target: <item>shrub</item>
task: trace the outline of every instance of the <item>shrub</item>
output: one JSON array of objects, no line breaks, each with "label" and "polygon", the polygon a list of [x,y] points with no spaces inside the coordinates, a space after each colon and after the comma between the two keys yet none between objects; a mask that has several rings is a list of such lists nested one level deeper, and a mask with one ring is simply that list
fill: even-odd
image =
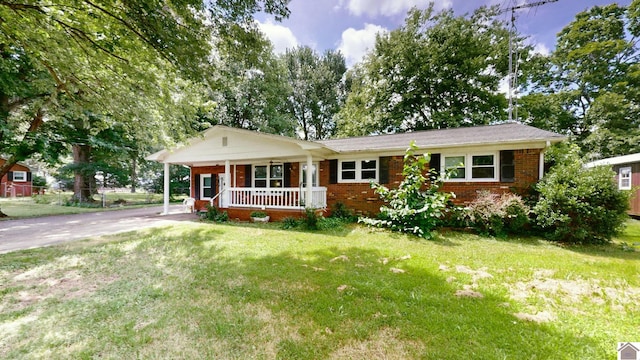
[{"label": "shrub", "polygon": [[[403,180],[396,189],[390,189],[378,183],[372,183],[372,187],[379,196],[387,205],[380,207],[380,215],[378,219],[362,218],[358,220],[370,226],[385,227],[398,232],[410,233],[425,238],[431,238],[433,229],[438,225],[446,210],[448,201],[454,194],[439,191],[442,184],[447,175],[439,178],[434,170],[427,170],[430,159],[429,153],[419,156],[413,155],[418,148],[412,140],[404,158]],[[426,171],[431,181],[425,175]]]},{"label": "shrub", "polygon": [[470,205],[467,210],[470,223],[481,233],[491,235],[503,235],[507,233],[514,234],[525,233],[529,220],[530,209],[518,195],[507,193],[500,195],[486,191],[482,191],[478,196]]},{"label": "shrub", "polygon": [[341,219],[347,222],[353,222],[357,221],[357,218],[352,210],[347,208],[342,202],[336,202],[331,209],[331,213],[330,217],[333,218]]},{"label": "shrub", "polygon": [[305,208],[305,216],[303,219],[303,223],[308,230],[318,230],[319,228],[319,220],[321,217],[314,208]]},{"label": "shrub", "polygon": [[609,242],[611,238],[622,230],[628,217],[626,213],[628,206],[628,194],[618,189],[614,181],[614,173],[610,168],[603,166],[591,168],[585,168],[579,158],[577,146],[573,146],[562,156],[555,156],[556,164],[537,186],[541,197],[533,210],[536,216],[536,223],[544,231],[547,238],[557,241],[576,243],[600,243]]},{"label": "shrub", "polygon": [[290,229],[294,229],[301,225],[301,220],[291,217],[286,217],[281,220],[281,228],[286,230]]},{"label": "shrub", "polygon": [[250,213],[250,217],[255,218],[264,218],[268,216],[268,215],[266,212],[262,211],[253,211]]},{"label": "shrub", "polygon": [[207,203],[206,207],[207,211],[204,214],[203,218],[210,221],[219,222],[227,222],[229,218],[227,213],[226,211],[222,212],[215,206],[208,204]]}]

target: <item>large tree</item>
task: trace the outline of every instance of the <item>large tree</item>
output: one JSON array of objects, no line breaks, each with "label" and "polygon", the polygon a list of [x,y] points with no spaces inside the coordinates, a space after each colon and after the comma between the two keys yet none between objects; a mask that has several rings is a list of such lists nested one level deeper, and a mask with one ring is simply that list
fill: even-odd
[{"label": "large tree", "polygon": [[496,8],[481,7],[469,16],[454,16],[452,9],[435,13],[432,5],[424,10],[413,9],[409,11],[403,26],[386,34],[378,34],[374,48],[364,61],[352,74],[352,88],[346,105],[340,113],[340,135],[364,135],[375,132],[392,132],[484,124],[505,119],[506,98],[498,90],[500,81],[508,74],[508,46],[509,32],[504,23],[495,20]]},{"label": "large tree", "polygon": [[182,79],[199,80],[206,69],[203,65],[210,54],[212,37],[225,35],[231,24],[250,25],[252,13],[262,10],[280,17],[288,15],[287,0],[254,0],[211,2],[188,0],[177,3],[151,0],[111,1],[36,0],[25,3],[0,0],[0,149],[8,161],[0,169],[0,178],[17,162],[42,151],[47,139],[57,137],[57,123],[64,118],[80,118],[87,113],[106,115],[98,127],[108,127],[111,122],[126,124],[130,130],[155,140],[167,140],[167,135],[183,135],[190,119],[188,112],[195,107],[181,106],[175,102],[187,103]]},{"label": "large tree", "polygon": [[524,120],[541,127],[567,134],[580,145],[583,154],[591,158],[607,157],[640,151],[640,67],[638,63],[640,52],[637,44],[640,39],[640,0],[634,0],[629,6],[611,5],[594,7],[578,14],[575,19],[558,34],[556,49],[549,56],[539,55],[534,61],[527,86],[530,93],[521,100]]},{"label": "large tree", "polygon": [[334,135],[336,127],[335,116],[344,102],[345,96],[343,77],[346,71],[345,57],[339,52],[329,50],[321,55],[317,54],[314,50],[306,46],[303,46],[287,50],[283,57],[286,65],[289,83],[292,91],[288,94],[288,103],[289,111],[297,122],[297,129],[305,140],[326,139]]},{"label": "large tree", "polygon": [[211,75],[209,84],[213,108],[208,110],[213,123],[236,127],[289,136],[294,136],[295,122],[287,110],[287,95],[291,90],[286,78],[286,70],[283,64],[274,53],[272,45],[262,32],[255,27],[246,29],[236,26],[228,35],[234,35],[220,38],[216,44],[217,54],[213,61],[215,69]]}]

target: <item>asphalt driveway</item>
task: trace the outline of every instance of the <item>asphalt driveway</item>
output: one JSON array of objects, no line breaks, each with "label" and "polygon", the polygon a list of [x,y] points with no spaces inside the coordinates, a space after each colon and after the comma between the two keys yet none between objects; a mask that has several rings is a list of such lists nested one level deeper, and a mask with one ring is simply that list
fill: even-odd
[{"label": "asphalt driveway", "polygon": [[17,250],[41,247],[64,242],[149,228],[154,227],[170,225],[187,221],[197,221],[196,214],[182,213],[182,206],[175,205],[170,208],[170,215],[159,215],[163,210],[162,206],[69,215],[51,216],[35,218],[0,221],[0,253],[4,253]]}]

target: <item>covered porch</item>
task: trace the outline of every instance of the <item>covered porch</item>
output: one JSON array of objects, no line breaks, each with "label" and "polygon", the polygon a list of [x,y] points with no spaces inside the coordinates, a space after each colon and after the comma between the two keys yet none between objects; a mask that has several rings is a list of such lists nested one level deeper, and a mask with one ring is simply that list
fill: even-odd
[{"label": "covered porch", "polygon": [[191,170],[190,195],[195,201],[195,210],[205,210],[208,204],[229,212],[230,217],[244,220],[248,219],[250,212],[258,210],[279,214],[271,218],[277,219],[283,217],[278,215],[296,216],[304,213],[305,208],[324,209],[327,205],[327,189],[319,184],[319,162],[327,158],[333,151],[318,143],[298,140],[286,137],[221,126],[215,126],[188,144],[173,150],[164,150],[148,157],[147,159],[162,162],[164,166],[164,212],[168,213],[169,205],[170,165],[174,164],[188,166]]}]

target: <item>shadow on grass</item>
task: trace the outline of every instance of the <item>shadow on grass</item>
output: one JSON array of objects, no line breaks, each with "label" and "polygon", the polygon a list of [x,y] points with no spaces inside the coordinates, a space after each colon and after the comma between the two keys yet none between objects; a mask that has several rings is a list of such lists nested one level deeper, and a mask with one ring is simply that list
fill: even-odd
[{"label": "shadow on grass", "polygon": [[[446,281],[442,274],[427,271],[408,260],[381,261],[385,255],[377,251],[359,248],[340,249],[328,248],[320,251],[285,252],[274,256],[227,259],[217,258],[213,261],[202,261],[194,273],[192,287],[200,292],[207,286],[215,286],[217,296],[222,296],[227,304],[236,304],[233,310],[212,318],[208,305],[193,304],[183,311],[193,316],[192,322],[202,325],[203,336],[218,338],[235,346],[234,352],[241,355],[244,348],[265,346],[251,341],[260,338],[260,334],[269,333],[271,341],[276,343],[277,358],[297,359],[350,358],[420,358],[457,359],[463,351],[466,358],[559,358],[604,357],[596,342],[587,336],[560,332],[554,326],[518,320],[506,304],[509,299],[486,292],[483,298],[458,297],[454,294],[459,289]],[[274,315],[263,321],[259,319],[247,320],[243,310],[248,306],[267,308]],[[395,273],[394,268],[406,271]]]}]

